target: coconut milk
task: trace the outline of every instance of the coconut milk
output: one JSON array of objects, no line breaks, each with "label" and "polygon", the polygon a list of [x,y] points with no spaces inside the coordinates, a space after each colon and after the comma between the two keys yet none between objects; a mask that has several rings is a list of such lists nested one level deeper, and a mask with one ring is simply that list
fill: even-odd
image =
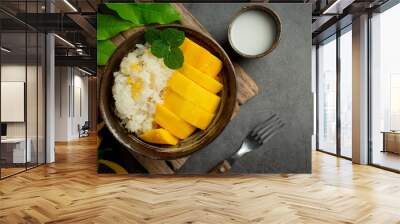
[{"label": "coconut milk", "polygon": [[231,25],[230,33],[231,43],[236,50],[243,54],[252,56],[264,53],[266,51],[272,47],[277,32],[276,28],[276,24],[274,20],[271,16],[264,12],[260,10],[247,10],[235,18]]}]

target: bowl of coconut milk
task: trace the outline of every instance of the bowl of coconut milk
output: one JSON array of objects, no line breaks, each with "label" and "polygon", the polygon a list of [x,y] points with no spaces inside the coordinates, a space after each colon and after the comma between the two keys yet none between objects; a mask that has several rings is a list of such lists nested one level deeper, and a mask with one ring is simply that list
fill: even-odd
[{"label": "bowl of coconut milk", "polygon": [[257,58],[262,57],[272,52],[277,46],[279,42],[281,33],[281,23],[277,14],[267,7],[260,5],[250,5],[244,7],[240,10],[237,13],[233,18],[228,28],[228,37],[231,47],[240,55],[247,58]]}]

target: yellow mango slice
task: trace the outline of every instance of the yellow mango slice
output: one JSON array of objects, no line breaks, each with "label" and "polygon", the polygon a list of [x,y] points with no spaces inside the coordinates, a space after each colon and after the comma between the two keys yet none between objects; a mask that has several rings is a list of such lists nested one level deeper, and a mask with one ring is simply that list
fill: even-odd
[{"label": "yellow mango slice", "polygon": [[159,104],[160,105],[157,105],[154,119],[156,123],[167,130],[173,135],[181,139],[184,139],[191,135],[195,130],[196,128],[191,125],[172,112],[164,106]]},{"label": "yellow mango slice", "polygon": [[215,114],[210,113],[190,102],[186,100],[179,95],[173,91],[169,89],[167,89],[164,94],[164,106],[184,120],[190,124],[200,129],[205,130],[211,122]]},{"label": "yellow mango slice", "polygon": [[186,37],[181,47],[184,57],[184,62],[185,62],[191,65],[202,72],[214,78],[218,75],[222,68],[222,61],[212,54],[207,50],[199,45]]},{"label": "yellow mango slice", "polygon": [[223,86],[221,83],[209,76],[198,70],[189,64],[188,63],[184,63],[182,67],[179,71],[180,72],[188,78],[190,79],[200,86],[214,94],[217,93],[222,90]]},{"label": "yellow mango slice", "polygon": [[162,144],[175,145],[178,143],[178,139],[171,134],[166,130],[162,128],[158,128],[160,129],[155,129],[142,133],[144,134],[139,135],[139,138],[149,143]]},{"label": "yellow mango slice", "polygon": [[175,72],[168,81],[167,86],[186,100],[187,100],[209,112],[214,113],[218,107],[220,102],[220,97],[208,91],[180,73],[181,72]]}]

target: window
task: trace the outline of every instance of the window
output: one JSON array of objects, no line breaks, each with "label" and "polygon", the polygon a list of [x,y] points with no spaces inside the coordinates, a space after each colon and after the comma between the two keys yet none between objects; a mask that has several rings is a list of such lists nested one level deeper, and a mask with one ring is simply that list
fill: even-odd
[{"label": "window", "polygon": [[333,36],[323,43],[319,45],[318,50],[318,103],[318,149],[321,150],[332,153],[336,153],[336,105],[336,79],[337,75],[336,68],[336,36]]},{"label": "window", "polygon": [[370,159],[372,164],[396,170],[400,170],[400,65],[399,61],[400,43],[400,31],[397,27],[400,20],[400,3],[381,13],[374,14],[371,20],[371,73],[370,114],[370,136],[372,143],[370,151]]},{"label": "window", "polygon": [[396,74],[390,74],[390,118],[389,116],[390,122],[390,130],[400,130],[400,73]]},{"label": "window", "polygon": [[318,79],[317,80],[318,91],[317,93],[318,97],[317,104],[318,113],[317,124],[318,129],[317,148],[318,150],[330,153],[342,157],[350,159],[352,156],[352,26],[349,25],[318,45],[317,56]]},{"label": "window", "polygon": [[341,156],[352,158],[352,38],[351,25],[342,31],[340,38],[340,123],[340,144],[341,142],[340,152]]},{"label": "window", "polygon": [[[1,84],[0,111],[2,115],[0,120],[1,126],[0,163],[0,178],[4,178],[37,166],[45,162],[45,62],[46,55],[45,50],[45,34],[33,28],[28,26],[23,22],[10,14],[0,12],[0,80]],[[44,4],[44,1],[36,1],[32,2],[22,1],[0,1],[0,7],[8,6],[12,9],[18,8],[21,14],[18,16],[25,16],[24,12],[31,13],[37,13],[41,10],[40,6]]]}]

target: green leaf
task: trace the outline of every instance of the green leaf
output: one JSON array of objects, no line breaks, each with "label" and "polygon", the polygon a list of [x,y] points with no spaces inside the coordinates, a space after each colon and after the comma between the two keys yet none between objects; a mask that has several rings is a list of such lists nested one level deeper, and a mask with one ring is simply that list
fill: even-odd
[{"label": "green leaf", "polygon": [[183,43],[185,36],[184,32],[179,30],[175,28],[168,28],[161,31],[161,39],[167,43],[172,47],[178,47]]},{"label": "green leaf", "polygon": [[130,21],[135,24],[149,24],[153,23],[166,24],[181,20],[180,15],[172,5],[168,3],[106,3],[107,7],[113,10],[122,18],[126,20]]},{"label": "green leaf", "polygon": [[124,20],[118,17],[111,15],[97,13],[97,40],[105,40],[110,38],[116,35],[121,32],[137,26],[137,24]]},{"label": "green leaf", "polygon": [[101,41],[97,41],[97,64],[100,65],[104,65],[106,64],[108,60],[117,48],[117,47],[112,41],[108,40],[99,40]]},{"label": "green leaf", "polygon": [[151,44],[156,40],[162,39],[161,38],[161,31],[157,29],[154,28],[150,28],[146,30],[144,35],[146,42],[147,42]]},{"label": "green leaf", "polygon": [[[141,25],[145,25],[155,23],[162,24],[166,24],[181,20],[180,14],[177,11],[174,6],[168,3],[106,3],[107,7],[116,12],[119,16],[97,13],[97,29],[98,51],[97,58],[99,66],[106,64],[108,59],[117,47],[109,41],[104,42],[121,32]],[[161,45],[159,42],[155,48],[156,55],[165,55],[169,48],[168,44]],[[156,31],[150,34],[147,34],[146,41],[152,44],[157,39],[161,39],[161,37],[157,37]]]},{"label": "green leaf", "polygon": [[161,40],[155,40],[151,46],[151,53],[155,56],[159,58],[165,57],[167,54],[169,50],[169,46],[166,44]]},{"label": "green leaf", "polygon": [[164,58],[164,64],[171,69],[177,69],[181,68],[183,64],[184,58],[182,51],[178,48],[172,48],[167,54]]}]

